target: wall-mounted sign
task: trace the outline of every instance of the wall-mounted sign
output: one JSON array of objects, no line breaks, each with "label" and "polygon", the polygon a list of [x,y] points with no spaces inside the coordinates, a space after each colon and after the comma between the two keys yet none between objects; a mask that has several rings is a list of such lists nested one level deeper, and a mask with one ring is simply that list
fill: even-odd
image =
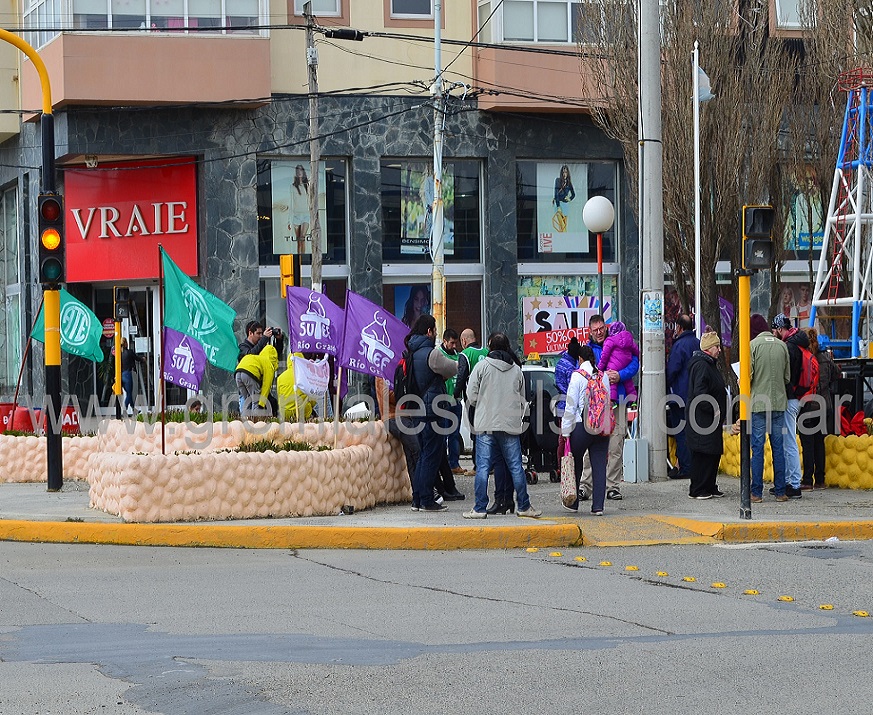
[{"label": "wall-mounted sign", "polygon": [[189,275],[197,275],[197,217],[196,166],[194,157],[176,157],[168,159],[101,165],[93,169],[66,169],[64,182],[67,277],[68,282],[112,281],[159,278],[158,244],[162,244],[182,270]]}]

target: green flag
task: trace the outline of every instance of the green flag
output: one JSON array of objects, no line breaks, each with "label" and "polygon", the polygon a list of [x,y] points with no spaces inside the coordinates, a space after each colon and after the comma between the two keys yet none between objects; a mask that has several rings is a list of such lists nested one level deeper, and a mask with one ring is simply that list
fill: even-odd
[{"label": "green flag", "polygon": [[[103,362],[104,356],[100,344],[102,333],[102,325],[98,318],[86,305],[75,298],[64,289],[60,289],[60,317],[61,349],[65,352],[79,356],[95,362]],[[45,342],[44,309],[42,305],[31,332],[31,337],[40,342]]]},{"label": "green flag", "polygon": [[236,314],[232,308],[198,285],[180,270],[165,251],[161,249],[164,277],[165,302],[164,309],[164,325],[195,339],[201,343],[208,361],[217,367],[232,372],[236,369],[239,348],[233,329],[233,324]]}]

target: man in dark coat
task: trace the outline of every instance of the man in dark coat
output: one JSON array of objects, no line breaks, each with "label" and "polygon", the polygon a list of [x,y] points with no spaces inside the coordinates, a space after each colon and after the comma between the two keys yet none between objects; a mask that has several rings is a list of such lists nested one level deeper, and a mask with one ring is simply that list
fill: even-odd
[{"label": "man in dark coat", "polygon": [[700,350],[693,354],[688,367],[689,376],[688,391],[689,403],[687,409],[688,419],[685,429],[685,435],[691,455],[691,468],[689,497],[695,499],[706,499],[725,496],[717,487],[716,481],[720,459],[723,452],[722,426],[728,413],[726,386],[715,361],[721,350],[721,340],[715,332],[707,332],[700,339]]},{"label": "man in dark coat", "polygon": [[668,426],[677,432],[673,435],[676,441],[678,468],[674,478],[690,478],[691,456],[687,446],[683,429],[686,417],[686,407],[688,400],[688,364],[694,352],[700,350],[700,343],[694,332],[694,323],[689,315],[683,313],[677,320],[677,327],[680,331],[673,341],[666,367],[666,379],[668,391],[680,399],[668,402]]}]

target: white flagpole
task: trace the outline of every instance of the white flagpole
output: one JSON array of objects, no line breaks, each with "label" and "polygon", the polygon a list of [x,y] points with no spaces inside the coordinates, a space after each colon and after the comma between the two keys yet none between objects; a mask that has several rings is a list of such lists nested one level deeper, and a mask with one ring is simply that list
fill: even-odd
[{"label": "white flagpole", "polygon": [[695,41],[692,56],[693,89],[694,181],[695,243],[695,258],[694,305],[695,325],[698,339],[702,336],[704,326],[702,308],[701,285],[701,208],[700,195],[701,191],[700,168],[700,117],[699,76],[699,57],[698,42]]}]

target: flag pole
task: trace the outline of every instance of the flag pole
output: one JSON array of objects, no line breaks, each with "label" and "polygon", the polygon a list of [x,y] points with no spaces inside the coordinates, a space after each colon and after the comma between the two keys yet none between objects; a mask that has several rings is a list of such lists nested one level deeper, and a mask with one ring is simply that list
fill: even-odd
[{"label": "flag pole", "polygon": [[160,349],[159,356],[159,373],[158,388],[161,413],[161,443],[162,455],[166,455],[166,442],[165,438],[166,418],[166,391],[164,383],[164,348],[163,344],[164,310],[165,295],[164,284],[163,257],[163,251],[162,244],[158,244],[159,256],[159,302],[160,324],[161,328],[159,332]]},{"label": "flag pole", "polygon": [[701,211],[700,146],[700,97],[699,56],[698,41],[695,40],[692,56],[693,90],[694,182],[695,244],[695,277],[694,286],[695,294],[694,298],[695,302],[694,312],[696,329],[698,338],[702,337],[704,324],[703,319],[701,279]]},{"label": "flag pole", "polygon": [[337,373],[337,380],[335,396],[334,419],[334,449],[337,448],[339,425],[339,403],[342,378],[342,366],[339,366]]}]

